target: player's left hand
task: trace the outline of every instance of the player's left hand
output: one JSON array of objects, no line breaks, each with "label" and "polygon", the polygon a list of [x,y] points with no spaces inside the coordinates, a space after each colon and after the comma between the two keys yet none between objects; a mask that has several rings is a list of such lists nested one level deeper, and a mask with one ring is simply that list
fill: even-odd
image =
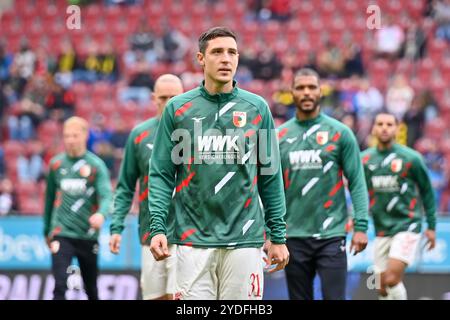
[{"label": "player's left hand", "polygon": [[427,229],[424,233],[427,239],[428,251],[433,250],[431,249],[435,248],[436,240],[436,235],[434,230]]},{"label": "player's left hand", "polygon": [[368,238],[365,232],[354,232],[351,242],[350,251],[351,254],[353,250],[353,255],[355,255],[363,251],[366,247],[368,242]]},{"label": "player's left hand", "polygon": [[266,268],[268,268],[272,265],[276,265],[276,267],[267,272],[271,273],[284,269],[287,264],[288,264],[289,260],[289,252],[286,245],[284,244],[274,244],[272,243],[269,248],[268,251],[268,258],[264,259],[266,263]]},{"label": "player's left hand", "polygon": [[89,222],[90,226],[94,229],[99,230],[102,226],[104,222],[104,216],[100,213],[96,213],[91,216],[90,215]]}]

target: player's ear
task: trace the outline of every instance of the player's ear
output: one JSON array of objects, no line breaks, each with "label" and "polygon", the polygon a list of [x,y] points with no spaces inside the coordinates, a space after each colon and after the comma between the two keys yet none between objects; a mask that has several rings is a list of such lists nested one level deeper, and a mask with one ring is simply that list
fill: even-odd
[{"label": "player's ear", "polygon": [[197,61],[202,68],[203,68],[205,64],[204,57],[203,53],[199,52],[197,52]]}]

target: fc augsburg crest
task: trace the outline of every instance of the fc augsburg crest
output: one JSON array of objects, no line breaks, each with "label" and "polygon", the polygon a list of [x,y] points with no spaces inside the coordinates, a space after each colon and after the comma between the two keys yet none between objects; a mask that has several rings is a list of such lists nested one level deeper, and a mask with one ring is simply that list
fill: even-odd
[{"label": "fc augsburg crest", "polygon": [[391,168],[392,172],[396,173],[401,171],[402,169],[402,159],[395,159],[393,160],[392,160],[391,164]]},{"label": "fc augsburg crest", "polygon": [[233,114],[233,124],[237,127],[244,127],[246,124],[247,117],[246,116],[246,112],[234,111]]},{"label": "fc augsburg crest", "polygon": [[328,141],[328,131],[318,131],[316,135],[316,140],[319,145],[323,145],[327,143]]},{"label": "fc augsburg crest", "polygon": [[88,164],[85,165],[80,168],[80,175],[85,178],[89,176],[91,173],[91,169],[90,165],[86,165]]}]

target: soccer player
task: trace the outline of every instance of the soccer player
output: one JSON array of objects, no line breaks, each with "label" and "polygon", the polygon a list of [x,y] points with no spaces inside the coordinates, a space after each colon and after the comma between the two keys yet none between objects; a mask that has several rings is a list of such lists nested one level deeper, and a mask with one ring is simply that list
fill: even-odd
[{"label": "soccer player", "polygon": [[[204,70],[204,80],[200,86],[174,98],[169,102],[162,116],[152,156],[149,180],[149,197],[151,250],[156,260],[162,260],[169,256],[167,241],[177,245],[177,286],[176,299],[261,299],[263,294],[263,274],[262,247],[264,243],[264,229],[265,223],[270,231],[272,243],[268,253],[267,266],[274,264],[273,272],[284,268],[288,261],[288,253],[285,243],[285,206],[280,165],[275,159],[279,155],[273,120],[268,106],[263,98],[239,88],[233,80],[238,63],[238,52],[235,34],[227,28],[215,27],[200,35],[197,60]],[[175,219],[174,232],[167,236],[166,220],[174,189],[174,205]],[[262,157],[255,149],[255,136],[260,140],[258,145],[264,145],[267,152]],[[265,208],[265,216],[258,200],[259,195]]]},{"label": "soccer player", "polygon": [[345,198],[344,177],[346,177],[354,208],[354,232],[350,249],[355,254],[365,249],[367,243],[368,209],[367,190],[358,144],[351,130],[340,122],[321,113],[320,103],[321,93],[319,76],[314,70],[305,68],[298,71],[294,77],[292,91],[297,110],[295,117],[281,126],[278,131],[286,200],[287,245],[291,256],[291,263],[285,268],[290,299],[309,300],[313,299],[313,281],[317,271],[321,280],[323,298],[335,300],[345,299],[347,264],[345,241],[346,234],[345,227],[348,217]]},{"label": "soccer player", "polygon": [[[152,98],[157,107],[158,113],[156,117],[149,119],[135,127],[130,134],[126,144],[124,158],[122,162],[117,187],[115,192],[113,218],[110,228],[110,249],[112,253],[118,254],[120,249],[121,235],[124,228],[124,220],[130,209],[135,191],[136,181],[139,180],[139,235],[142,246],[141,265],[141,282],[142,296],[144,300],[156,299],[161,300],[172,300],[175,292],[175,266],[174,255],[163,261],[156,261],[149,250],[150,240],[149,235],[146,231],[150,220],[148,209],[148,182],[149,162],[156,136],[156,130],[159,124],[161,115],[169,99],[184,92],[181,80],[176,75],[166,74],[159,77],[155,83]],[[173,252],[173,245],[169,250]]]},{"label": "soccer player", "polygon": [[363,161],[370,199],[370,212],[373,217],[376,235],[374,264],[376,273],[380,274],[380,280],[379,299],[384,300],[407,300],[406,290],[402,281],[405,268],[413,262],[419,247],[422,215],[419,194],[426,212],[427,229],[424,234],[428,241],[428,250],[434,249],[435,243],[436,212],[434,193],[426,167],[420,154],[412,149],[395,143],[395,138],[398,126],[397,117],[388,113],[379,113],[375,119],[372,132],[378,141],[378,145],[364,151],[361,156]]},{"label": "soccer player", "polygon": [[63,128],[63,140],[66,151],[57,155],[51,159],[46,191],[44,219],[44,234],[48,246],[52,254],[52,272],[55,279],[54,300],[64,300],[67,287],[68,269],[74,256],[78,259],[85,290],[89,300],[98,300],[97,283],[98,269],[97,260],[99,231],[105,219],[105,216],[109,214],[112,200],[112,191],[108,171],[103,161],[98,157],[86,149],[88,134],[88,122],[82,118],[72,117],[65,121]]}]

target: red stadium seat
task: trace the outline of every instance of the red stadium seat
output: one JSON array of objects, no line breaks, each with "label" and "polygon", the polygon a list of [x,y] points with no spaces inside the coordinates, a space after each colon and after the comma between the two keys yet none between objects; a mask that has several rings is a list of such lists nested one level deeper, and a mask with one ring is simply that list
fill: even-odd
[{"label": "red stadium seat", "polygon": [[418,77],[423,80],[427,81],[431,78],[432,74],[435,69],[435,64],[433,60],[429,58],[425,58],[419,62],[418,67]]},{"label": "red stadium seat", "polygon": [[27,198],[29,197],[19,198],[18,208],[19,206],[19,212],[23,215],[35,215],[39,216],[43,214],[43,212],[44,208],[43,199],[38,198],[34,199]]},{"label": "red stadium seat", "polygon": [[436,141],[438,141],[442,138],[444,133],[446,129],[447,124],[445,123],[443,119],[438,118],[433,120],[426,124],[425,129],[425,136],[430,138]]},{"label": "red stadium seat", "polygon": [[25,150],[24,145],[20,142],[13,140],[6,140],[3,144],[4,154],[5,152],[5,158],[17,158],[19,155],[24,154]]},{"label": "red stadium seat", "polygon": [[431,60],[436,61],[441,61],[441,60],[444,56],[444,54],[448,47],[448,45],[444,40],[438,39],[430,39],[430,40],[427,47],[428,51],[428,56]]},{"label": "red stadium seat", "polygon": [[61,134],[62,127],[61,126],[58,122],[51,120],[47,120],[40,124],[38,128],[38,137],[41,141],[46,140],[44,139],[50,140],[55,137],[59,137]]}]

